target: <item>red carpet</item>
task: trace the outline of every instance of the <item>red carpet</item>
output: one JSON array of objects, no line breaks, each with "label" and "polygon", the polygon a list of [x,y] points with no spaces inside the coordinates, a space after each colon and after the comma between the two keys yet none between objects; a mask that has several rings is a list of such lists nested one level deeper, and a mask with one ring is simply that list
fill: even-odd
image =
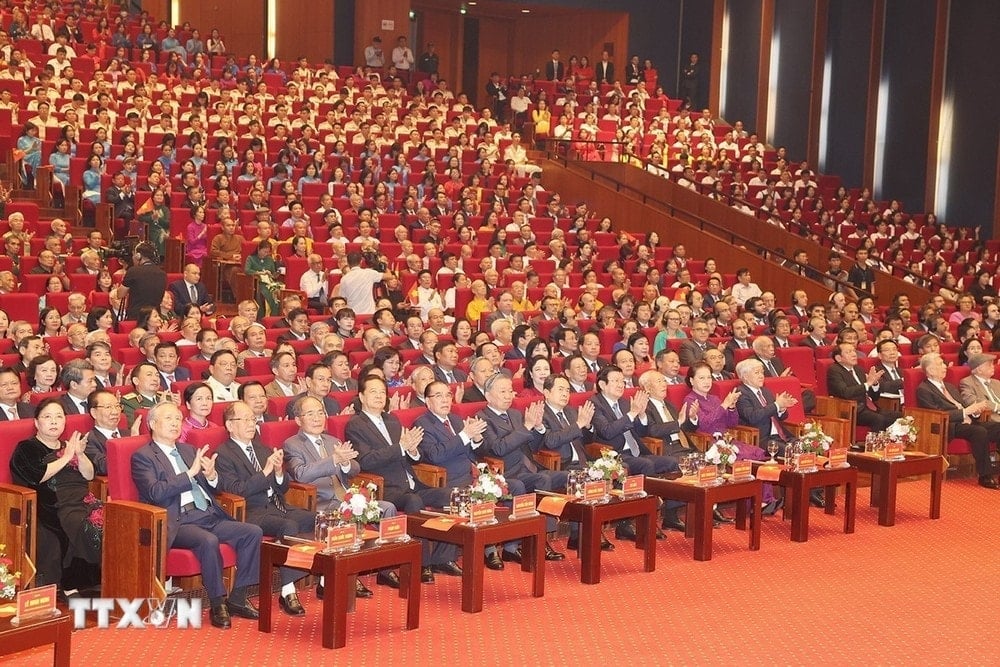
[{"label": "red carpet", "polygon": [[[979,488],[971,479],[945,482],[941,520],[927,519],[927,482],[901,483],[896,527],[879,527],[865,488],[860,491],[856,534],[843,535],[841,513],[829,517],[813,508],[809,542],[799,545],[788,540],[788,526],[775,517],[765,519],[760,552],[748,552],[746,534],[728,526],[716,531],[713,561],[693,562],[690,542],[675,532],[658,545],[656,573],[642,573],[640,552],[620,541],[614,553],[605,554],[601,585],[582,586],[575,558],[547,565],[545,598],[531,598],[528,575],[509,565],[505,572],[487,572],[484,612],[475,615],[461,613],[459,579],[439,576],[435,585],[422,587],[421,628],[404,632],[405,602],[367,577],[376,597],[358,601],[358,611],[349,617],[347,648],[328,651],[320,647],[319,604],[310,591],[300,596],[310,615],[294,620],[276,610],[273,634],[258,634],[255,622],[234,619],[234,629],[224,632],[206,626],[200,630],[87,630],[74,633],[73,663],[91,665],[173,665],[250,664],[314,665],[321,661],[345,662],[361,658],[368,665],[430,665],[435,663],[497,665],[608,663],[629,659],[641,664],[768,663],[995,664],[999,661],[988,637],[998,608],[985,584],[997,573],[998,539],[992,531],[1000,518],[1000,493]],[[51,665],[51,648],[3,659],[5,665]]]}]

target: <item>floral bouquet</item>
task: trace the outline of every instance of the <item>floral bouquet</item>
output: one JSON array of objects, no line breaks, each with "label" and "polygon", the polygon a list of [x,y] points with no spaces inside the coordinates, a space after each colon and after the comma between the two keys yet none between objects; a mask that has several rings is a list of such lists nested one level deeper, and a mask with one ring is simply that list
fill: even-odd
[{"label": "floral bouquet", "polygon": [[342,520],[360,524],[377,523],[381,517],[381,512],[378,502],[372,498],[377,488],[374,484],[369,483],[362,486],[353,485],[346,491],[344,499],[337,510],[338,517]]},{"label": "floral bouquet", "polygon": [[587,470],[587,477],[592,481],[597,481],[601,480],[614,482],[623,479],[626,475],[626,470],[618,453],[612,449],[605,449],[599,458],[589,463]]},{"label": "floral bouquet", "polygon": [[493,470],[487,463],[477,463],[476,468],[475,478],[469,489],[471,501],[476,503],[489,502],[496,502],[509,495],[508,487],[504,476]]},{"label": "floral bouquet", "polygon": [[821,426],[818,422],[807,422],[803,426],[798,439],[804,453],[814,453],[817,455],[824,455],[828,452],[833,441],[832,437],[825,434]]},{"label": "floral bouquet", "polygon": [[6,545],[0,543],[0,599],[12,600],[15,596],[21,576],[21,572],[17,571],[12,571],[13,561],[6,555]]},{"label": "floral bouquet", "polygon": [[726,438],[723,434],[717,432],[713,434],[714,443],[705,453],[705,461],[711,464],[729,466],[736,462],[739,449],[731,440]]},{"label": "floral bouquet", "polygon": [[902,444],[904,448],[908,448],[916,444],[919,429],[915,425],[913,416],[906,416],[898,419],[886,429],[886,434],[892,442]]}]

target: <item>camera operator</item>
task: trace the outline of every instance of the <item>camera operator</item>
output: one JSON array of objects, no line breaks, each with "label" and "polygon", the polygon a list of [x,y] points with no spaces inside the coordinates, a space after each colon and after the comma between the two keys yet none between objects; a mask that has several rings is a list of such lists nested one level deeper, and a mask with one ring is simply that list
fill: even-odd
[{"label": "camera operator", "polygon": [[127,311],[124,319],[135,320],[141,308],[147,306],[158,308],[163,298],[167,283],[167,274],[157,262],[156,252],[153,246],[145,241],[135,246],[132,257],[132,266],[127,269],[124,276],[121,292],[123,301],[127,298]]}]

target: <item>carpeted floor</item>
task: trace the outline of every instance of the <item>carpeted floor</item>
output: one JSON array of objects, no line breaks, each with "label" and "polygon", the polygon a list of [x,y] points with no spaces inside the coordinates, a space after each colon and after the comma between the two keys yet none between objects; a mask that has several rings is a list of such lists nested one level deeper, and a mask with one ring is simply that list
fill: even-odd
[{"label": "carpeted floor", "polygon": [[[234,619],[234,629],[224,632],[206,626],[200,630],[84,630],[73,634],[73,665],[314,665],[321,661],[360,660],[369,665],[564,665],[574,663],[696,664],[730,662],[745,664],[997,664],[1000,660],[988,640],[998,607],[986,583],[997,573],[997,539],[993,532],[1000,518],[1000,493],[979,488],[972,480],[946,481],[941,520],[927,519],[927,482],[901,483],[896,527],[878,527],[875,510],[868,507],[868,489],[860,489],[856,534],[843,535],[840,509],[832,518],[813,508],[809,542],[800,545],[788,539],[788,526],[775,517],[765,519],[760,552],[748,552],[746,534],[728,526],[716,531],[713,561],[693,562],[690,542],[675,532],[658,545],[656,572],[642,573],[640,552],[624,542],[604,558],[601,585],[582,586],[575,558],[547,565],[545,598],[531,598],[528,575],[509,565],[505,572],[486,572],[484,612],[474,615],[461,613],[459,579],[439,576],[435,585],[423,586],[420,629],[404,631],[405,601],[368,578],[376,597],[358,602],[358,611],[349,617],[347,649],[327,650],[320,648],[319,605],[311,591],[300,596],[309,613],[304,619],[292,619],[275,610],[275,630],[269,635],[258,633],[255,622]],[[51,665],[51,650],[38,650],[3,659],[5,665]]]}]

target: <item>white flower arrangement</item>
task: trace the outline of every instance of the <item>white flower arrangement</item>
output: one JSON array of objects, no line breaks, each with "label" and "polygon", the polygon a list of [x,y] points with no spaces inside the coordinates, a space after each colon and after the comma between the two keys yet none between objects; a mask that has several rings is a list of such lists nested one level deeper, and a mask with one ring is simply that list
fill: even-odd
[{"label": "white flower arrangement", "polygon": [[346,491],[344,499],[337,510],[340,519],[360,524],[377,523],[381,518],[381,512],[378,501],[374,499],[374,494],[377,488],[374,484],[369,483],[361,487],[353,485]]},{"label": "white flower arrangement", "polygon": [[470,499],[475,502],[497,502],[508,494],[508,487],[504,476],[494,471],[485,463],[478,463],[476,478],[470,488]]},{"label": "white flower arrangement", "polygon": [[906,416],[898,419],[886,429],[886,433],[893,442],[897,442],[905,447],[911,446],[915,444],[919,430],[915,425],[913,416]]},{"label": "white flower arrangement", "polygon": [[736,462],[739,449],[731,440],[727,440],[720,432],[713,434],[714,443],[705,453],[705,461],[714,465],[731,465]]},{"label": "white flower arrangement", "polygon": [[624,478],[626,471],[617,452],[611,449],[607,449],[602,452],[600,457],[590,463],[587,468],[587,477],[592,481],[597,481],[601,480],[610,481],[616,481]]},{"label": "white flower arrangement", "polygon": [[821,426],[818,422],[808,422],[804,424],[798,439],[802,447],[802,451],[808,453],[814,453],[818,455],[823,455],[828,452],[833,441],[832,437],[825,434]]}]

